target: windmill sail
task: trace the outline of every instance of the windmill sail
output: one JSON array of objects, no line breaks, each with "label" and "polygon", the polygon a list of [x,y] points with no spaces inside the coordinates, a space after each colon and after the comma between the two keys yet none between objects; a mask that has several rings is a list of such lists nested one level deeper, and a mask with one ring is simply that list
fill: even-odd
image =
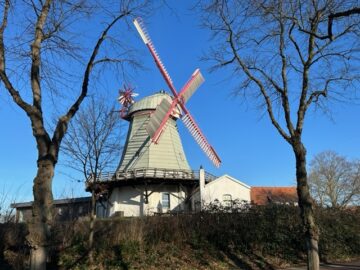
[{"label": "windmill sail", "polygon": [[216,153],[212,146],[210,145],[201,131],[190,114],[184,114],[181,119],[195,140],[199,145],[203,151],[213,163],[216,167],[220,167],[221,161],[219,157]]},{"label": "windmill sail", "polygon": [[[205,153],[214,164],[218,168],[221,162],[221,161],[213,148],[208,142],[198,126],[186,108],[184,103],[189,99],[199,86],[203,83],[204,79],[198,69],[194,72],[190,80],[184,86],[179,94],[177,92],[173,84],[172,80],[160,58],[153,44],[141,18],[135,18],[134,24],[144,42],[148,48],[154,60],[166,82],[175,97],[168,111],[160,123],[158,118],[163,114],[164,106],[159,108],[160,112],[152,119],[148,130],[149,134],[152,134],[152,141],[158,141],[162,132],[165,128],[165,125],[173,109],[178,105],[180,106],[184,113],[182,118],[186,127],[187,127],[192,135]],[[157,127],[156,131],[153,130]]]},{"label": "windmill sail", "polygon": [[188,81],[180,92],[179,95],[182,99],[183,102],[186,103],[197,89],[199,88],[201,84],[205,81],[199,69],[196,69],[194,73],[192,75],[190,80]]},{"label": "windmill sail", "polygon": [[146,128],[147,131],[152,140],[154,139],[154,136],[157,132],[162,122],[165,117],[171,106],[171,104],[168,100],[164,99],[162,101],[157,107],[155,111],[151,116],[148,124]]},{"label": "windmill sail", "polygon": [[159,139],[164,128],[165,128],[167,119],[172,115],[174,110],[176,109],[177,105],[189,99],[190,97],[202,83],[204,80],[198,68],[191,76],[191,77],[180,92],[179,96],[174,99],[171,105],[167,100],[162,102],[161,103],[151,117],[147,129],[151,138],[153,142],[157,143]]},{"label": "windmill sail", "polygon": [[144,24],[141,18],[137,18],[134,20],[134,24],[141,37],[143,41],[147,46],[155,61],[157,66],[159,67],[160,71],[164,78],[174,95],[177,95],[175,88],[174,88],[172,80],[166,69],[164,64],[162,63],[161,59],[156,50],[152,42]]}]

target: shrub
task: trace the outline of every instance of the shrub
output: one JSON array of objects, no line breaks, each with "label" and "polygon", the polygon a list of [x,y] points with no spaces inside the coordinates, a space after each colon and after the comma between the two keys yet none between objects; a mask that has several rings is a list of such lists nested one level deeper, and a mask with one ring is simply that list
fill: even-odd
[{"label": "shrub", "polygon": [[330,208],[326,209],[317,209],[317,219],[319,223],[320,232],[319,249],[321,259],[325,261],[334,260],[344,260],[359,256],[360,254],[360,207],[356,207],[342,210]]},{"label": "shrub", "polygon": [[[185,269],[233,269],[235,264],[241,268],[250,269],[255,267],[263,269],[271,269],[273,265],[284,263],[290,264],[304,261],[306,252],[303,239],[303,229],[297,207],[285,205],[250,206],[239,203],[239,207],[223,208],[213,205],[206,211],[195,214],[186,214],[175,216],[132,218],[120,218],[97,220],[95,224],[95,255],[97,259],[97,269],[166,269],[170,268]],[[348,210],[322,209],[316,209],[316,215],[320,230],[320,240],[319,244],[320,256],[322,260],[350,259],[360,257],[360,212],[358,208]],[[89,230],[89,222],[87,218],[70,223],[60,223],[53,227],[52,258],[55,267],[77,269],[87,269],[87,241]],[[22,269],[26,268],[30,250],[25,245],[26,226],[22,224],[13,224],[9,226],[0,226],[1,243],[0,268]]]}]

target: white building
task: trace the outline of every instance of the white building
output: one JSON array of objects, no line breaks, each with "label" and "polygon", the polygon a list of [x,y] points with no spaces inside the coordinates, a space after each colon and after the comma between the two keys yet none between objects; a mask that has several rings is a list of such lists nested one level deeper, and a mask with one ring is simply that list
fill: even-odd
[{"label": "white building", "polygon": [[231,207],[235,201],[239,202],[246,202],[250,203],[250,193],[251,187],[228,175],[224,175],[208,183],[205,183],[204,178],[200,176],[200,181],[199,186],[196,190],[192,197],[192,203],[193,207],[191,207],[197,211],[200,210],[209,205],[215,203],[219,204],[225,207]]}]

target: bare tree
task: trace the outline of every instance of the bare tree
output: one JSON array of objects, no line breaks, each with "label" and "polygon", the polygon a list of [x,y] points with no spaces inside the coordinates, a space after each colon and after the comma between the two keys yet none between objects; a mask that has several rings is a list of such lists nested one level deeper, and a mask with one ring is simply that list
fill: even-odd
[{"label": "bare tree", "polygon": [[[98,64],[111,63],[118,63],[122,65],[128,62],[129,52],[121,41],[127,31],[122,27],[123,31],[117,34],[118,39],[111,37],[111,31],[117,22],[144,10],[145,5],[142,1],[128,0],[112,2],[108,1],[101,6],[101,1],[54,1],[50,0],[30,1],[18,1],[2,0],[0,6],[2,10],[2,16],[0,20],[0,79],[15,104],[24,111],[30,122],[38,152],[37,167],[37,173],[34,179],[33,190],[34,198],[32,222],[28,225],[30,233],[28,239],[32,249],[31,256],[31,269],[45,269],[48,247],[53,219],[52,207],[53,203],[52,186],[52,181],[61,143],[70,122],[78,110],[88,93],[90,82],[94,85],[97,80],[90,81]],[[49,124],[53,112],[57,114],[55,127]],[[107,21],[106,25],[101,20]]]},{"label": "bare tree", "polygon": [[358,1],[326,0],[249,0],[245,1],[235,0],[214,0],[212,1],[202,1],[200,5],[203,17],[204,26],[212,31],[215,44],[205,59],[213,62],[213,69],[226,68],[232,71],[231,79],[238,81],[237,93],[249,94],[259,101],[259,107],[264,108],[272,124],[281,136],[291,147],[295,155],[296,167],[297,190],[308,253],[308,269],[314,270],[319,268],[318,242],[319,232],[314,216],[313,209],[314,203],[309,190],[306,166],[306,149],[302,137],[306,115],[310,108],[316,106],[325,110],[329,100],[343,100],[348,97],[359,81],[359,16],[345,16],[338,20],[330,38],[321,38],[327,34],[328,17],[342,10],[350,10],[357,5]]},{"label": "bare tree", "polygon": [[[67,159],[66,165],[82,173],[85,180],[92,179],[93,186],[104,171],[115,169],[120,158],[122,133],[119,116],[114,110],[114,106],[107,105],[105,99],[101,98],[91,98],[90,102],[87,106],[82,108],[75,117],[69,126],[68,132],[65,136],[61,152],[66,155]],[[94,227],[96,216],[96,209],[97,195],[94,188],[92,188],[92,194],[90,220],[90,230],[88,242],[89,256],[89,268],[93,267],[94,260],[93,255],[93,249]]]},{"label": "bare tree", "polygon": [[13,209],[10,207],[10,203],[15,201],[15,198],[10,198],[10,194],[11,190],[6,188],[4,185],[1,191],[0,189],[0,223],[6,223],[11,222],[15,220],[13,213]]},{"label": "bare tree", "polygon": [[328,206],[336,208],[342,208],[358,202],[360,195],[360,163],[355,161],[349,161],[344,157],[332,151],[327,151],[317,154],[310,163],[309,184],[314,198],[319,204],[322,207]]}]

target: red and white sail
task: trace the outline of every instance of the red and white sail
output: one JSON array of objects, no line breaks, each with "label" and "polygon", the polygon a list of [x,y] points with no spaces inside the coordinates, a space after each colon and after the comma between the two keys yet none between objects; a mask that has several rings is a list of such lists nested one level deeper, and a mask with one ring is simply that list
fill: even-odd
[{"label": "red and white sail", "polygon": [[221,161],[219,157],[212,146],[210,145],[192,116],[185,106],[185,104],[204,81],[204,79],[199,69],[195,70],[188,81],[184,86],[179,93],[177,91],[170,76],[160,58],[140,17],[134,20],[134,24],[144,42],[152,55],[157,66],[174,96],[173,102],[171,104],[167,101],[160,104],[150,118],[147,130],[153,142],[157,143],[166,127],[166,123],[173,112],[179,105],[183,112],[183,114],[181,118],[191,134],[204,152],[206,154],[216,167],[220,167]]}]

